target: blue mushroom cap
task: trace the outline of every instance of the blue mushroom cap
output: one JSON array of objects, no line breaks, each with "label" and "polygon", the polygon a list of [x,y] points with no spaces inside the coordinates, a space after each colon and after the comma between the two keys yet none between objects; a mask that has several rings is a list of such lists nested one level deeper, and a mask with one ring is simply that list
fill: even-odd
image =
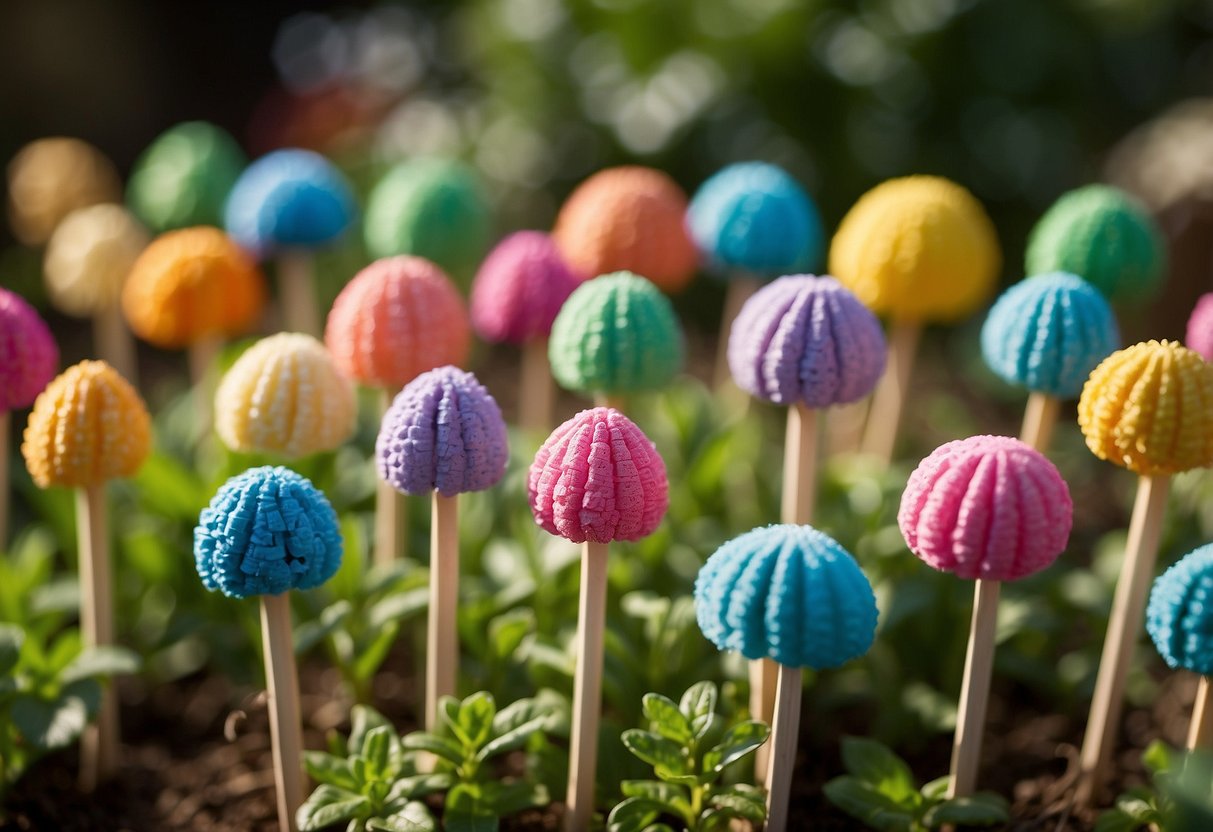
[{"label": "blue mushroom cap", "polygon": [[1092,370],[1120,346],[1120,336],[1114,313],[1104,296],[1088,282],[1072,274],[1057,272],[1028,278],[1011,287],[997,300],[987,317],[981,332],[982,353],[987,365],[1000,377],[1012,384],[1061,398],[1077,398]]},{"label": "blue mushroom cap", "polygon": [[707,260],[724,269],[736,269],[767,276],[809,270],[821,260],[824,246],[824,235],[820,218],[812,199],[789,174],[777,166],[758,161],[729,165],[710,177],[697,191],[688,208],[687,223],[695,243]]},{"label": "blue mushroom cap", "polygon": [[206,589],[237,598],[313,588],[327,581],[340,566],[343,550],[336,513],[322,492],[303,476],[283,467],[264,466],[248,470],[226,481],[202,513],[194,534],[195,566]]},{"label": "blue mushroom cap", "polygon": [[698,623],[704,635],[721,650],[736,650],[749,660],[769,658],[784,666],[820,669],[838,666],[867,652],[873,640],[878,614],[871,586],[852,556],[829,536],[809,526],[777,525],[753,530],[723,544],[702,567],[695,584],[694,595]]},{"label": "blue mushroom cap", "polygon": [[226,204],[225,223],[228,232],[241,246],[262,256],[279,248],[320,246],[339,238],[352,223],[356,212],[354,199],[349,183],[329,160],[314,152],[298,149],[287,149],[269,153],[248,166],[233,187]]},{"label": "blue mushroom cap", "polygon": [[1164,660],[1173,668],[1184,668],[1203,675],[1213,674],[1213,544],[1208,544],[1193,551],[1176,563],[1155,581],[1147,609],[1147,630]]}]

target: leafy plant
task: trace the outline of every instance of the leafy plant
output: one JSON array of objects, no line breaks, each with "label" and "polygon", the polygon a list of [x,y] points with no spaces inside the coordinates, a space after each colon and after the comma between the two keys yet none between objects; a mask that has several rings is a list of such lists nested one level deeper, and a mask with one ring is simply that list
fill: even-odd
[{"label": "leafy plant", "polygon": [[845,737],[842,742],[842,760],[849,774],[832,779],[824,787],[825,795],[833,804],[871,828],[885,832],[922,832],[947,825],[986,826],[1007,822],[1009,816],[1006,801],[994,793],[980,792],[968,797],[948,799],[946,795],[950,777],[944,776],[918,788],[907,764],[881,743],[865,738]]},{"label": "leafy plant", "polygon": [[1179,753],[1156,739],[1143,752],[1142,761],[1154,784],[1131,789],[1117,798],[1114,808],[1102,814],[1095,825],[1095,832],[1131,832],[1146,827],[1159,832],[1182,832],[1213,827],[1213,796],[1208,788],[1213,776],[1213,756],[1200,752]]},{"label": "leafy plant", "polygon": [[643,710],[652,730],[629,729],[622,734],[623,744],[637,757],[654,767],[655,780],[627,780],[620,785],[626,798],[612,809],[607,822],[608,832],[672,832],[676,828],[697,832],[725,829],[735,818],[759,824],[766,819],[764,790],[745,784],[724,785],[720,782],[726,769],[758,748],[769,736],[769,727],[758,721],[745,721],[726,728],[724,718],[716,713],[717,687],[711,682],[699,682],[686,691],[678,704],[660,694],[650,693],[643,697]]}]

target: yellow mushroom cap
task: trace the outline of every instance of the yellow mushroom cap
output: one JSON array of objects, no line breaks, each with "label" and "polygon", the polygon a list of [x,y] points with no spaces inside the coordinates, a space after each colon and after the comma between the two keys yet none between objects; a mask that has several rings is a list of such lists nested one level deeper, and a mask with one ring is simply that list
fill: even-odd
[{"label": "yellow mushroom cap", "polygon": [[829,256],[829,271],[876,314],[903,321],[946,321],[962,318],[980,306],[993,291],[1002,259],[996,232],[983,207],[966,189],[946,179],[933,176],[912,176],[885,181],[862,196],[844,217],[832,241]]},{"label": "yellow mushroom cap", "polygon": [[47,241],[60,222],[75,209],[105,202],[120,202],[123,196],[120,179],[112,163],[96,148],[81,140],[72,138],[48,138],[32,142],[21,149],[8,165],[9,207],[10,220],[15,236],[26,245],[39,245]]},{"label": "yellow mushroom cap", "polygon": [[133,387],[104,361],[83,361],[57,376],[36,399],[23,436],[21,451],[34,482],[43,489],[51,486],[84,487],[98,485],[112,478],[133,476],[147,456],[151,443],[150,418],[144,403]]},{"label": "yellow mushroom cap", "polygon": [[141,338],[164,348],[182,348],[207,337],[233,335],[249,329],[261,315],[266,299],[265,279],[248,254],[219,229],[202,226],[165,233],[159,236],[144,250],[133,266],[123,291],[123,309],[132,330]]},{"label": "yellow mushroom cap", "polygon": [[1078,421],[1089,449],[1096,455],[1144,476],[1168,475],[1213,464],[1213,367],[1194,351],[1172,341],[1148,341],[1115,352],[1096,367],[1085,384],[1078,406]]},{"label": "yellow mushroom cap", "polygon": [[82,208],[72,212],[56,228],[48,243],[44,259],[44,278],[52,301],[56,307],[65,313],[81,317],[91,316],[120,302],[123,286],[134,263],[149,241],[148,233],[132,214],[121,205],[106,203]]},{"label": "yellow mushroom cap", "polygon": [[336,448],[353,434],[355,423],[356,407],[352,383],[338,372],[329,353],[317,339],[305,334],[281,333],[258,341],[239,358],[222,379],[215,396],[216,428],[221,440],[232,450],[244,452],[267,452],[295,458]]}]

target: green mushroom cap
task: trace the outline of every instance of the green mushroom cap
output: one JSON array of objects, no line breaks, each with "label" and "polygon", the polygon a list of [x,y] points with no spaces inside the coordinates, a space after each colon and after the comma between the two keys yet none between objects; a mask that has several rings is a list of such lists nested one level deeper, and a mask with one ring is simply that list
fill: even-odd
[{"label": "green mushroom cap", "polygon": [[598,277],[583,284],[571,294],[554,321],[549,342],[549,358],[554,378],[563,388],[582,393],[629,393],[660,388],[668,383],[684,366],[684,348],[682,332],[670,301],[653,283],[630,272],[622,271]]},{"label": "green mushroom cap", "polygon": [[369,196],[364,221],[364,239],[368,250],[375,259],[406,254],[430,259],[462,283],[468,282],[485,254],[490,240],[492,220],[488,201],[478,177],[465,165],[452,159],[419,158],[401,163],[391,168],[374,187]]},{"label": "green mushroom cap", "polygon": [[1078,275],[1096,287],[1111,300],[1120,301],[1145,298],[1156,291],[1165,277],[1165,247],[1161,232],[1146,210],[1125,192],[1107,185],[1091,185],[1065,193],[1040,219],[1030,234],[1025,257],[1025,272],[1030,275],[1061,271]]},{"label": "green mushroom cap", "polygon": [[126,195],[129,208],[143,223],[156,232],[201,225],[222,226],[225,201],[248,160],[236,141],[224,130],[207,122],[195,121],[176,125],[159,136],[142,154],[131,173]]}]

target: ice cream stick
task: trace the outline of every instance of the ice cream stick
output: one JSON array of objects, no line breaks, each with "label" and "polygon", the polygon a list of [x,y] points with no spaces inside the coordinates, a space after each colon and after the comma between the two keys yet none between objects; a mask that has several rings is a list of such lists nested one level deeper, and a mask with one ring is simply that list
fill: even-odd
[{"label": "ice cream stick", "polygon": [[767,794],[767,819],[765,827],[766,832],[784,832],[788,826],[788,807],[798,742],[802,687],[802,674],[799,668],[778,665],[778,682],[774,718],[771,735],[769,759],[766,772]]},{"label": "ice cream stick", "polygon": [[120,305],[116,303],[97,312],[93,318],[95,347],[98,357],[110,364],[119,374],[138,389],[137,359],[135,342],[123,316]]},{"label": "ice cream stick", "polygon": [[948,798],[970,796],[975,789],[993,665],[1000,581],[976,580],[970,635],[960,697],[951,766]]},{"label": "ice cream stick", "polygon": [[714,387],[718,390],[731,381],[731,374],[728,362],[728,343],[733,323],[747,300],[763,285],[759,279],[743,272],[731,276],[728,281],[719,335],[718,346],[714,375]]},{"label": "ice cream stick", "polygon": [[620,412],[625,412],[625,397],[620,394],[609,394],[600,392],[595,394],[595,405],[598,407],[605,407],[614,409]]},{"label": "ice cream stick", "polygon": [[1021,440],[1038,451],[1045,452],[1049,446],[1060,408],[1060,401],[1055,397],[1039,392],[1032,392],[1028,399],[1021,431]]},{"label": "ice cream stick", "polygon": [[1089,805],[1098,793],[1108,759],[1114,746],[1123,703],[1123,692],[1137,638],[1142,625],[1145,604],[1153,575],[1162,528],[1170,479],[1166,477],[1143,477],[1140,481],[1129,529],[1125,555],[1116,589],[1080,759],[1080,778],[1076,798],[1081,805]]},{"label": "ice cream stick", "polygon": [[1188,750],[1213,750],[1213,687],[1208,676],[1201,676],[1197,692],[1190,724],[1187,745]]},{"label": "ice cream stick", "polygon": [[288,331],[305,333],[318,337],[322,335],[316,295],[313,262],[312,256],[305,252],[288,250],[280,253],[277,259],[277,273],[284,329]]},{"label": "ice cream stick", "polygon": [[427,731],[436,732],[439,728],[438,702],[444,696],[456,696],[459,653],[457,629],[457,617],[459,570],[458,527],[458,496],[445,497],[435,491],[432,498],[430,585],[430,600],[428,613],[425,726]]},{"label": "ice cream stick", "polygon": [[277,804],[279,829],[297,832],[296,813],[304,799],[305,781],[302,765],[303,744],[298,685],[293,644],[289,593],[261,596],[261,617]]},{"label": "ice cream stick", "polygon": [[11,417],[8,411],[0,410],[0,552],[7,551],[8,535],[8,523],[10,495],[10,475],[9,468]]},{"label": "ice cream stick", "polygon": [[[81,623],[83,646],[87,648],[114,644],[114,631],[107,516],[104,484],[76,490],[76,506],[81,592]],[[118,766],[119,718],[116,697],[111,684],[103,686],[97,718],[86,730],[81,741],[80,781],[82,790],[90,792],[114,774]]]},{"label": "ice cream stick", "polygon": [[565,826],[566,832],[587,832],[593,815],[601,693],[608,553],[607,544],[587,542],[583,544],[578,633],[577,637],[578,653],[576,664],[569,774]]},{"label": "ice cream stick", "polygon": [[199,437],[204,437],[209,434],[213,426],[214,400],[213,368],[222,346],[222,341],[218,335],[208,335],[188,346],[187,358],[193,391]]},{"label": "ice cream stick", "polygon": [[902,410],[907,397],[917,348],[921,333],[921,325],[916,322],[896,321],[891,322],[888,334],[888,366],[875,390],[861,447],[862,452],[876,456],[887,463],[892,459],[895,447]]},{"label": "ice cream stick", "polygon": [[[375,518],[375,544],[373,554],[373,562],[376,567],[387,568],[394,564],[398,557],[404,557],[406,553],[407,531],[407,508],[406,497],[395,490],[392,485],[381,478],[377,478]],[[393,400],[394,394],[386,389],[380,389],[381,416],[387,411]]]},{"label": "ice cream stick", "polygon": [[521,369],[519,412],[520,425],[524,431],[537,434],[546,434],[550,429],[552,406],[554,392],[548,356],[548,340],[544,338],[536,338],[523,345]]}]

